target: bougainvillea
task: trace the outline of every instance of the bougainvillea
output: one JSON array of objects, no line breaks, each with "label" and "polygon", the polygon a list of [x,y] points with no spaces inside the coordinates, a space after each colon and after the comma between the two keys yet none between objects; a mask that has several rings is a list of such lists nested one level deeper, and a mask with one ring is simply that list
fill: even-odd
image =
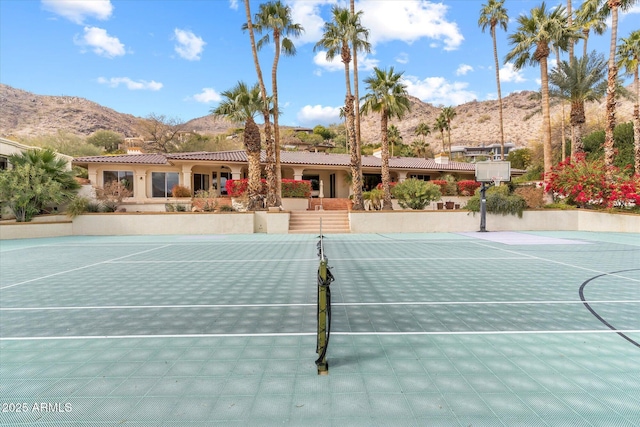
[{"label": "bougainvillea", "polygon": [[587,161],[583,154],[578,154],[573,159],[569,158],[553,167],[549,175],[546,190],[553,192],[555,196],[565,198],[569,203],[584,207],[590,206],[611,208],[628,206],[632,204],[640,205],[640,175],[629,176],[628,171],[619,169],[615,167],[606,167],[603,160]]},{"label": "bougainvillea", "polygon": [[[303,198],[308,198],[311,194],[311,182],[307,180],[302,180],[282,179],[282,197]],[[248,179],[241,179],[239,180],[227,180],[225,186],[228,195],[232,197],[240,197],[246,193],[248,186]],[[262,188],[260,194],[266,195],[267,191],[266,180],[262,178]]]},{"label": "bougainvillea", "polygon": [[475,190],[481,186],[481,183],[473,180],[462,180],[457,182],[458,190],[459,194],[463,196],[472,196],[475,192]]}]

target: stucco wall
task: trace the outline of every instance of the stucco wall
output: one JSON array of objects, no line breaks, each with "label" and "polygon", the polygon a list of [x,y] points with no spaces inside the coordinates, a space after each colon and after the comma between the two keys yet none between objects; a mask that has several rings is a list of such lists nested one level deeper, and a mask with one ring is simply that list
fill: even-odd
[{"label": "stucco wall", "polygon": [[250,234],[254,232],[254,219],[252,213],[191,213],[180,212],[176,213],[145,213],[89,214],[77,216],[73,221],[73,235],[140,235],[197,234]]},{"label": "stucco wall", "polygon": [[[86,214],[70,220],[64,216],[37,217],[32,223],[3,222],[0,226],[0,239],[34,238],[79,235],[227,234],[249,234],[253,233],[288,234],[290,212],[262,212],[253,213],[142,213]],[[524,212],[523,218],[488,214],[486,226],[488,231],[592,231],[640,233],[640,215],[607,213],[579,210],[559,211],[541,210]],[[417,211],[359,212],[351,211],[350,220],[352,233],[406,233],[429,232],[466,232],[479,230],[480,215],[464,211]]]}]

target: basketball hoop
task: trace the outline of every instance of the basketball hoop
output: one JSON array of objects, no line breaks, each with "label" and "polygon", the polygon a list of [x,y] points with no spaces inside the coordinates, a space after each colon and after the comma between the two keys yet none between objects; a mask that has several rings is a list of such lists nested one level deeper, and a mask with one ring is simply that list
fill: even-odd
[{"label": "basketball hoop", "polygon": [[496,188],[497,187],[498,187],[503,180],[503,178],[499,176],[493,176],[492,178],[491,176],[491,180]]}]

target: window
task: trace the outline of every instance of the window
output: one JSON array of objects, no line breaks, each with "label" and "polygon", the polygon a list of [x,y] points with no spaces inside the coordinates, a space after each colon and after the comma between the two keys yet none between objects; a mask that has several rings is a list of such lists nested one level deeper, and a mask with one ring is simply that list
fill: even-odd
[{"label": "window", "polygon": [[220,172],[220,180],[221,192],[222,196],[227,194],[226,187],[226,181],[230,179],[231,179],[231,173],[227,172]]},{"label": "window", "polygon": [[200,190],[207,191],[209,191],[210,187],[209,182],[210,182],[210,178],[208,174],[202,174],[196,173],[195,175],[194,173],[194,178],[193,187],[194,193]]},{"label": "window", "polygon": [[179,174],[174,172],[152,172],[152,197],[171,197],[173,187],[179,184]]},{"label": "window", "polygon": [[319,175],[303,175],[301,180],[311,181],[311,186],[312,191],[319,191],[320,187],[319,181]]},{"label": "window", "polygon": [[411,174],[410,176],[409,174],[409,178],[417,179],[418,180],[429,181],[431,180],[430,175],[415,174]]},{"label": "window", "polygon": [[134,176],[132,171],[103,171],[103,184],[105,185],[111,182],[119,182],[125,186],[133,195],[133,181]]},{"label": "window", "polygon": [[8,169],[9,166],[8,159],[7,157],[0,156],[0,170],[4,170]]}]

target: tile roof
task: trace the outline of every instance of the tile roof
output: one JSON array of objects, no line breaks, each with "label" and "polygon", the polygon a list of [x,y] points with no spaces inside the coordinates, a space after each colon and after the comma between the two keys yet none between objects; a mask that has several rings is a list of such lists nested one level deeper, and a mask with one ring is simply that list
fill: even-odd
[{"label": "tile roof", "polygon": [[[79,164],[97,163],[122,164],[149,164],[166,165],[173,161],[193,161],[247,163],[246,151],[240,150],[235,151],[211,152],[198,152],[163,154],[139,154],[108,156],[101,156],[79,157],[74,159],[74,163]],[[309,165],[343,167],[350,167],[350,154],[317,153],[300,151],[281,151],[281,164],[286,165]],[[474,163],[452,162],[445,164],[440,164],[431,159],[400,157],[394,157],[389,160],[390,167],[394,169],[456,171],[475,171]],[[365,155],[362,159],[362,167],[381,168],[381,159],[375,156]],[[261,162],[265,163],[266,155],[262,150],[261,155]]]},{"label": "tile roof", "polygon": [[116,164],[114,163],[123,164],[147,164],[164,165],[168,164],[166,155],[160,154],[122,154],[124,155],[102,156],[95,156],[77,157],[73,159],[73,163],[77,164],[80,163],[101,163]]}]

